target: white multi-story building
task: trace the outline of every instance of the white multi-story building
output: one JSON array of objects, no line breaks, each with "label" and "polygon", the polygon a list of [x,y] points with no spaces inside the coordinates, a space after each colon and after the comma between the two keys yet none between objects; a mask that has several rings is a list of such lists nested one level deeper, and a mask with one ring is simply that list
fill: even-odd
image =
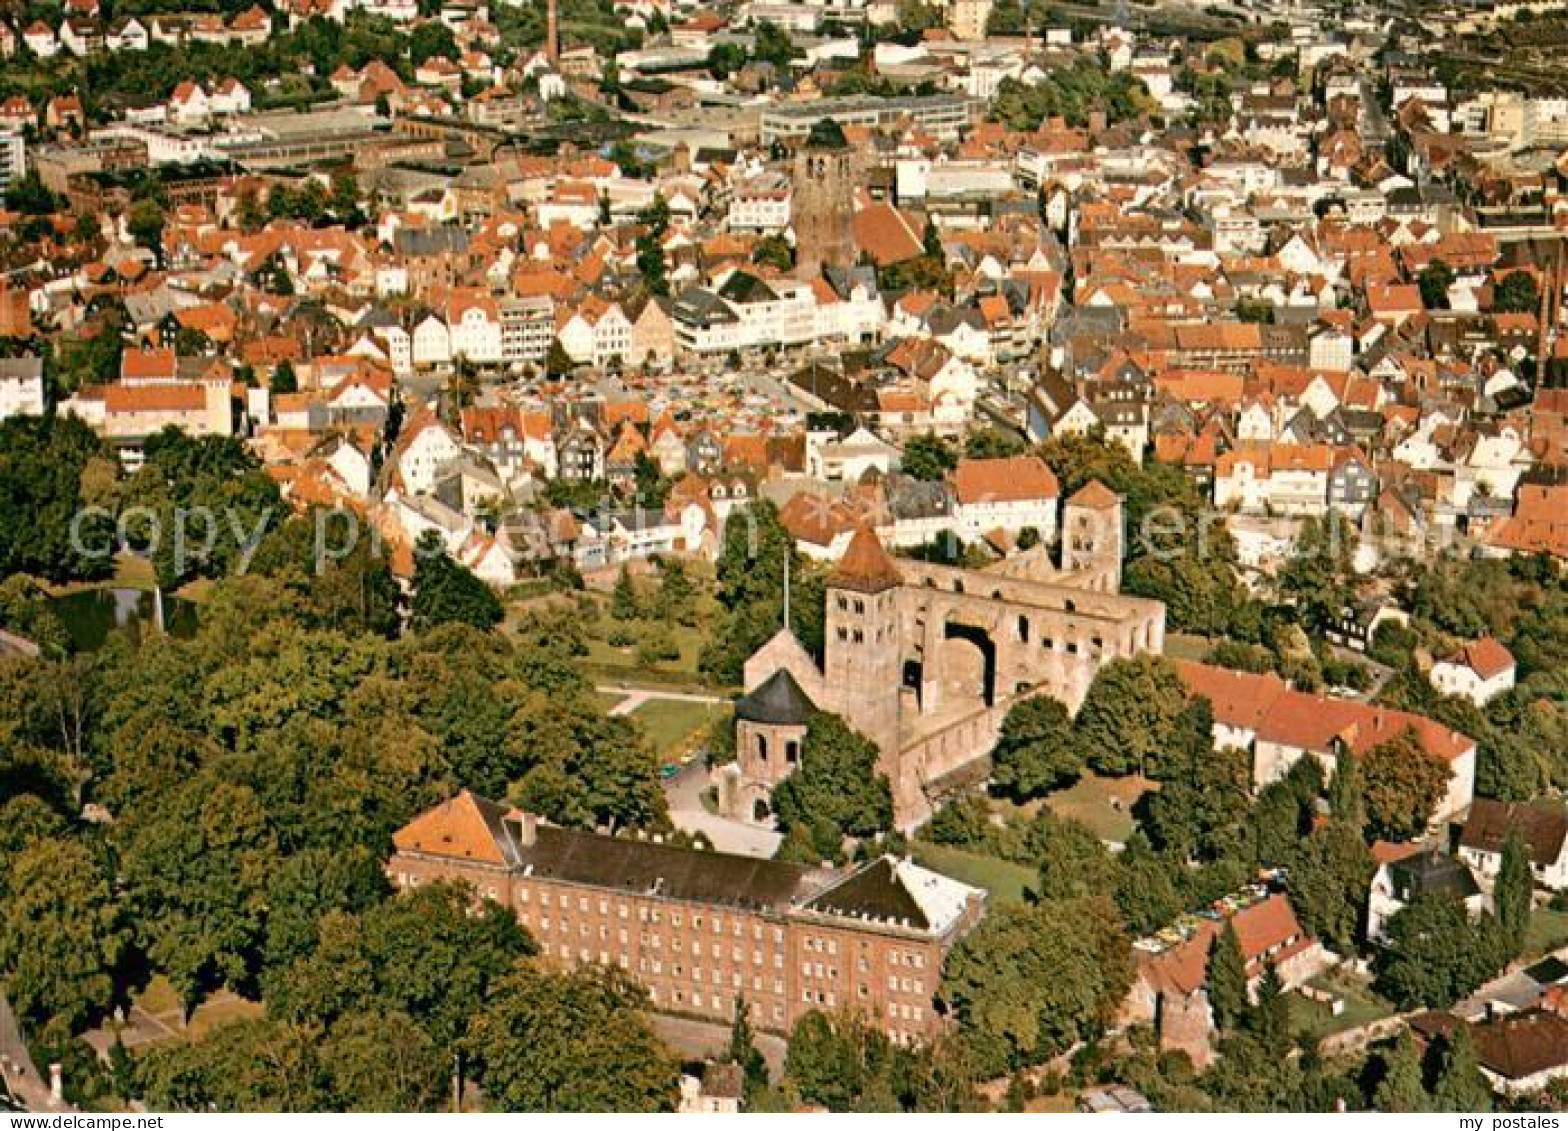
[{"label": "white multi-story building", "polygon": [[34,357],[0,358],[0,420],[19,415],[42,416],[46,406],[45,387],[41,359]]},{"label": "white multi-story building", "polygon": [[742,183],[735,188],[728,213],[727,224],[733,230],[768,232],[781,232],[789,226],[792,194],[788,179],[777,173],[765,173]]},{"label": "white multi-story building", "polygon": [[451,353],[454,358],[460,357],[479,364],[499,364],[502,360],[502,329],[496,300],[486,295],[469,293],[455,296],[448,303],[448,325]]},{"label": "white multi-story building", "polygon": [[26,149],[24,137],[21,133],[7,130],[0,130],[0,189],[25,175],[26,169]]},{"label": "white multi-story building", "polygon": [[547,296],[536,296],[502,301],[498,304],[501,333],[501,352],[503,362],[510,364],[542,361],[547,357],[550,345],[555,336],[553,300]]}]

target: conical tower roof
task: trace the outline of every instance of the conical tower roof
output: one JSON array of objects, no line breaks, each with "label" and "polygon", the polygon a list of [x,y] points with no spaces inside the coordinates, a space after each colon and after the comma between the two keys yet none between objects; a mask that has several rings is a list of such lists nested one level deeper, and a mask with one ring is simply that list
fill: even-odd
[{"label": "conical tower roof", "polygon": [[852,537],[843,555],[828,576],[826,584],[829,588],[848,589],[866,593],[877,593],[902,584],[901,574],[870,526],[862,524]]}]

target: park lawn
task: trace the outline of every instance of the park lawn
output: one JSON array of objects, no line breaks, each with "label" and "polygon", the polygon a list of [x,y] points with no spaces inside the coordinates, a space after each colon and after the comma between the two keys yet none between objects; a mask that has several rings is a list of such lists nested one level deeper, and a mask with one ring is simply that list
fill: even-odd
[{"label": "park lawn", "polygon": [[666,761],[676,761],[685,755],[693,745],[705,735],[711,719],[723,709],[722,705],[681,700],[649,699],[631,713],[630,717],[641,725],[653,748]]},{"label": "park lawn", "polygon": [[265,1006],[261,1003],[242,998],[226,990],[219,990],[205,1000],[193,1011],[187,1030],[192,1040],[201,1040],[210,1032],[232,1022],[259,1017],[265,1013]]},{"label": "park lawn", "polygon": [[1103,777],[1090,773],[1069,788],[1047,795],[1043,801],[1057,816],[1075,820],[1085,825],[1105,842],[1123,844],[1135,829],[1132,807],[1142,795],[1155,786],[1148,780],[1136,775],[1121,777]]},{"label": "park lawn", "polygon": [[1568,943],[1568,912],[1543,907],[1533,909],[1525,938],[1523,953],[1526,957],[1536,957],[1556,950]]},{"label": "park lawn", "polygon": [[48,586],[52,595],[61,596],[81,591],[112,587],[150,590],[155,586],[156,576],[151,560],[131,554],[118,554],[114,560],[114,571],[111,577],[102,579],[64,582]]},{"label": "park lawn", "polygon": [[953,846],[916,842],[912,846],[914,858],[920,865],[965,883],[985,889],[996,902],[1023,902],[1026,890],[1034,884],[1036,874],[1026,866],[997,858],[968,852]]}]

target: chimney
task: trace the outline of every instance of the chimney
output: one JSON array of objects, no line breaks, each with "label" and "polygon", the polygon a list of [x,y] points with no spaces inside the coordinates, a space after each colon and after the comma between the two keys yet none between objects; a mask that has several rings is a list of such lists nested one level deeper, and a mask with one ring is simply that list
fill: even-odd
[{"label": "chimney", "polygon": [[53,1062],[49,1064],[50,1080],[50,1090],[51,1098],[57,1103],[62,1103],[64,1099],[63,1094],[63,1071],[62,1064],[58,1062]]},{"label": "chimney", "polygon": [[560,48],[559,38],[557,0],[546,0],[546,24],[545,47],[547,57],[552,64],[558,64]]},{"label": "chimney", "polygon": [[505,816],[505,822],[520,847],[531,847],[536,843],[538,819],[535,815],[514,808]]}]

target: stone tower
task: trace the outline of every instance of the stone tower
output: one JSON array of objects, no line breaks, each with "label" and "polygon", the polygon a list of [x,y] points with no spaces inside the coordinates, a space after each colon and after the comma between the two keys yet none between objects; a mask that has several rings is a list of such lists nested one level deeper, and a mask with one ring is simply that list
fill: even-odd
[{"label": "stone tower", "polygon": [[826,579],[825,656],[824,689],[831,702],[827,705],[886,753],[897,750],[901,673],[901,658],[898,591],[901,581],[899,571],[870,527],[862,526],[853,536],[841,559]]},{"label": "stone tower", "polygon": [[1095,478],[1068,499],[1064,507],[1062,531],[1062,568],[1064,572],[1088,572],[1096,575],[1090,587],[1105,592],[1118,592],[1120,588],[1123,547],[1122,499]]},{"label": "stone tower", "polygon": [[824,267],[849,268],[856,262],[853,229],[853,154],[839,126],[828,118],[814,125],[804,145],[796,152],[792,178],[791,221],[796,243],[796,273],[802,279],[817,279]]}]

